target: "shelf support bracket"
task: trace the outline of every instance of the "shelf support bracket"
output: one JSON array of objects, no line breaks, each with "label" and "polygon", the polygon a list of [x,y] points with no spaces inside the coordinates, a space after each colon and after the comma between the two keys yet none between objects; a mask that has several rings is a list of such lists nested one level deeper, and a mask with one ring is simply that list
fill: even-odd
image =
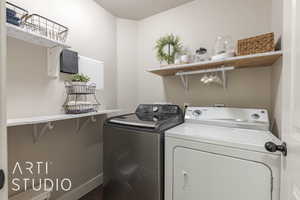
[{"label": "shelf support bracket", "polygon": [[46,125],[45,123],[39,132],[38,128],[38,124],[34,124],[33,127],[33,139],[34,143],[37,143],[43,135],[46,135],[44,134],[48,131],[50,131],[54,129],[54,124],[53,126],[52,122],[47,122]]},{"label": "shelf support bracket", "polygon": [[60,66],[60,55],[62,51],[64,48],[61,46],[54,46],[56,47],[48,48],[47,51],[47,60],[48,76],[53,78],[57,78],[59,76]]},{"label": "shelf support bracket", "polygon": [[[227,79],[226,72],[223,68],[222,73],[223,89],[225,90],[227,87]],[[225,66],[221,67],[224,68],[224,67]]]},{"label": "shelf support bracket", "polygon": [[189,83],[188,80],[188,76],[186,75],[180,75],[181,81],[183,86],[186,92],[187,91],[188,91],[189,86],[188,83]]},{"label": "shelf support bracket", "polygon": [[84,118],[84,122],[83,120],[80,119],[82,118],[77,118],[76,123],[76,133],[79,133],[83,128],[87,126],[89,122],[95,123],[96,121],[97,123],[97,120],[95,116],[91,116],[91,117]]},{"label": "shelf support bracket", "polygon": [[223,88],[226,89],[227,85],[227,81],[226,72],[232,70],[236,69],[235,68],[234,66],[224,66],[224,65],[221,67],[209,69],[200,70],[192,71],[188,71],[178,72],[174,75],[180,76],[181,80],[185,90],[187,91],[188,89],[188,75],[199,74],[211,73],[216,72],[221,72],[222,74],[222,80]]}]

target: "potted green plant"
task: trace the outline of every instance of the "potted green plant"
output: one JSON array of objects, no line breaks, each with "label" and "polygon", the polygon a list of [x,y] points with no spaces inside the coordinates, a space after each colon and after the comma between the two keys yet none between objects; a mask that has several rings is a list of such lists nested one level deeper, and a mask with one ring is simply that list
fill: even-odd
[{"label": "potted green plant", "polygon": [[71,81],[72,79],[72,84],[75,85],[86,85],[88,81],[89,82],[90,81],[90,77],[86,76],[88,75],[80,74],[75,74],[74,76],[73,74]]}]

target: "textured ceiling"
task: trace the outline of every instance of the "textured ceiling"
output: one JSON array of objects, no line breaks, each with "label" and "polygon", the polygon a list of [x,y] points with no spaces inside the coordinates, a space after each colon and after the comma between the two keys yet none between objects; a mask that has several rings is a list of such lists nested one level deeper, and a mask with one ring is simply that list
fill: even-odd
[{"label": "textured ceiling", "polygon": [[189,2],[194,1],[192,0],[94,0],[97,2],[104,8],[116,16],[122,18],[137,20],[139,20],[153,15]]}]

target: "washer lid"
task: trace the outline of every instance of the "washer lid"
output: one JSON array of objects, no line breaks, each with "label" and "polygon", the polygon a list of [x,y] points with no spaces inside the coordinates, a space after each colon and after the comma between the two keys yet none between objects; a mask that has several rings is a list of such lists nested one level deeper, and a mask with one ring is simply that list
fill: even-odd
[{"label": "washer lid", "polygon": [[158,124],[158,120],[154,120],[157,118],[152,117],[148,119],[141,119],[135,114],[128,114],[130,115],[126,115],[115,117],[109,120],[109,122],[119,124],[131,126],[145,127],[149,128],[153,128],[154,129]]},{"label": "washer lid", "polygon": [[[266,142],[273,142],[278,145],[282,142],[271,133],[272,132],[266,131],[256,130],[236,128],[223,127],[206,125],[191,123],[185,123],[180,125],[167,131],[166,132],[166,137],[171,137],[188,140],[192,140],[194,141],[208,143],[236,148],[262,152],[266,153],[270,153],[264,147]],[[278,151],[273,154],[280,154]]]}]

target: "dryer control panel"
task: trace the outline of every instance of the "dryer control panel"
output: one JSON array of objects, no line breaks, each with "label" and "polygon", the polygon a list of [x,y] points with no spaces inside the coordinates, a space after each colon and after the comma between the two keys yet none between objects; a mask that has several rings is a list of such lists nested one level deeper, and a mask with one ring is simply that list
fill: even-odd
[{"label": "dryer control panel", "polygon": [[261,130],[269,130],[270,124],[268,115],[268,111],[264,109],[246,109],[240,108],[218,107],[187,107],[185,115],[185,120],[190,122],[207,124],[224,126],[233,127],[256,129]]}]

